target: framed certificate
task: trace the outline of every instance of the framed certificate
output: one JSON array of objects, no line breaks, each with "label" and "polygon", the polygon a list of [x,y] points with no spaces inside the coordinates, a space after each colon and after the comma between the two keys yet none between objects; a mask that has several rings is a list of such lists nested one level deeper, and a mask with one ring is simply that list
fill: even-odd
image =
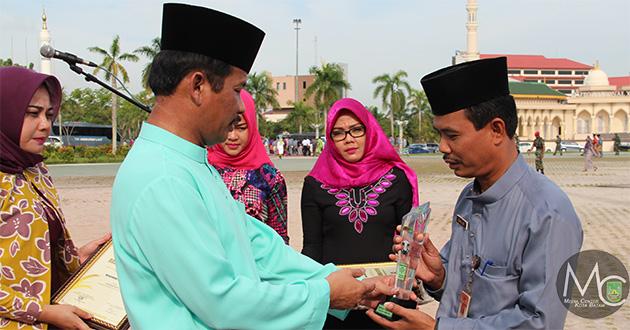
[{"label": "framed certificate", "polygon": [[91,314],[94,318],[85,321],[89,326],[98,330],[123,330],[129,328],[126,311],[125,311],[117,277],[112,239],[99,248],[63,286],[53,298],[52,303],[73,305]]},{"label": "framed certificate", "polygon": [[394,275],[396,271],[396,262],[379,262],[377,263],[369,263],[355,264],[337,265],[337,267],[342,268],[363,268],[365,271],[365,277],[367,278],[379,276]]}]

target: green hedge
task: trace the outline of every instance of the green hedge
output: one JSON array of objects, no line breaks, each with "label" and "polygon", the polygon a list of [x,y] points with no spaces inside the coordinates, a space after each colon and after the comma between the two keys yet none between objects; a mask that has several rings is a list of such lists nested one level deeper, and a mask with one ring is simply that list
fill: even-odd
[{"label": "green hedge", "polygon": [[67,146],[56,148],[49,146],[45,147],[43,154],[46,164],[52,164],[75,163],[97,163],[120,162],[124,159],[131,147],[124,145],[119,147],[115,156],[111,152],[111,145],[102,145],[100,146]]}]

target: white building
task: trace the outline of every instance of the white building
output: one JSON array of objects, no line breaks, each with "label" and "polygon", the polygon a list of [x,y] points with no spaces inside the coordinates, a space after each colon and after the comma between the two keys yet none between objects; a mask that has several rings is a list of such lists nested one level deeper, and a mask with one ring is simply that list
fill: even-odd
[{"label": "white building", "polygon": [[457,52],[452,61],[458,63],[484,58],[503,56],[508,57],[508,75],[510,79],[510,92],[516,101],[518,120],[517,135],[523,140],[530,140],[534,138],[534,134],[537,130],[545,140],[553,140],[559,134],[563,139],[581,141],[593,133],[600,134],[605,141],[604,150],[612,150],[612,137],[618,132],[623,140],[630,141],[630,76],[616,77],[609,78],[597,63],[593,67],[565,58],[547,58],[541,55],[520,55],[480,54],[477,45],[477,0],[467,0],[466,9],[468,14],[466,23],[467,33],[467,50]]},{"label": "white building", "polygon": [[600,133],[606,141],[615,133],[630,133],[629,127],[630,109],[630,81],[625,85],[616,86],[610,84],[609,79],[606,73],[600,69],[597,63],[594,68],[590,71],[584,82],[584,86],[580,87],[576,93],[568,98],[567,103],[575,107],[575,120],[576,126],[575,139],[585,139],[587,135],[594,133]]}]

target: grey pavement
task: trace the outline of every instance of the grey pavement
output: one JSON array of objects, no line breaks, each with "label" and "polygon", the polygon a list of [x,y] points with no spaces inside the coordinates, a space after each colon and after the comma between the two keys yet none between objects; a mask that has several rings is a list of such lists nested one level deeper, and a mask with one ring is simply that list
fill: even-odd
[{"label": "grey pavement", "polygon": [[[65,164],[47,165],[53,178],[66,177],[111,177],[115,176],[120,166],[120,163],[91,163],[87,164]],[[272,160],[277,168],[282,172],[309,171],[314,165],[316,158],[312,157],[285,157],[281,159],[272,156]]]},{"label": "grey pavement", "polygon": [[[83,177],[87,176],[94,177],[111,177],[115,176],[121,163],[91,163],[89,164],[60,164],[48,166],[53,177]],[[280,159],[273,155],[271,158],[277,168],[282,172],[310,171],[316,161],[315,157],[292,156]],[[406,161],[410,159],[419,159],[423,158],[432,159],[441,157],[440,153],[435,154],[409,155],[402,156]],[[561,158],[576,158],[580,157],[578,153],[565,153]],[[559,158],[562,156],[554,156],[550,154],[546,154],[544,159]]]}]

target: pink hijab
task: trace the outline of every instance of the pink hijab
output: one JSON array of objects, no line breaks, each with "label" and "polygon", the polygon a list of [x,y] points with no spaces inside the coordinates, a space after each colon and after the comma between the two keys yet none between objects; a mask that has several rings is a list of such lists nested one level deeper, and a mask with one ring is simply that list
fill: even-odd
[{"label": "pink hijab", "polygon": [[227,167],[237,169],[245,169],[247,170],[260,168],[264,164],[273,164],[267,154],[260,135],[257,125],[255,104],[251,94],[243,89],[240,94],[242,100],[244,104],[245,110],[243,117],[248,126],[249,135],[247,144],[243,150],[236,156],[231,156],[226,153],[221,145],[217,144],[207,148],[208,152],[208,162],[212,165],[219,168],[223,168]]},{"label": "pink hijab", "polygon": [[[401,169],[405,174],[413,190],[413,206],[418,206],[418,189],[416,173],[402,160],[389,141],[379,124],[370,112],[359,101],[349,98],[345,98],[335,102],[328,113],[326,135],[328,140],[322,152],[309,175],[321,182],[330,186],[338,188],[361,187],[374,183],[394,167]],[[347,110],[351,112],[363,123],[366,128],[365,154],[361,160],[355,163],[347,162],[339,153],[330,137],[331,131],[341,110]]]}]

